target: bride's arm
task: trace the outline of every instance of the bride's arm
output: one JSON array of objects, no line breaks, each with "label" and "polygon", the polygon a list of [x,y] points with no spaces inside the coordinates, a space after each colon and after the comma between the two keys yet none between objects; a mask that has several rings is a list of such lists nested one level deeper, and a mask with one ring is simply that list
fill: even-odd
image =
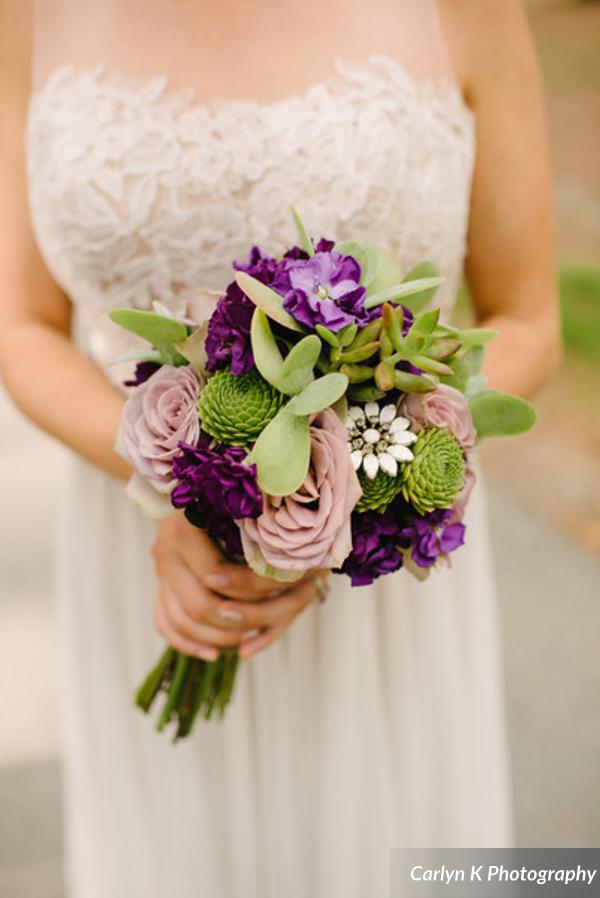
[{"label": "bride's arm", "polygon": [[538,67],[522,5],[516,0],[448,0],[441,5],[455,66],[476,115],[477,149],[468,240],[467,277],[479,324],[498,329],[498,337],[489,345],[486,357],[486,372],[490,386],[521,394],[531,393],[552,372],[560,357],[559,319],[557,311],[550,168]]},{"label": "bride's arm", "polygon": [[2,201],[0,205],[0,373],[8,391],[16,403],[30,419],[94,464],[116,477],[128,477],[128,465],[112,450],[123,399],[91,361],[78,352],[70,340],[70,303],[48,273],[34,243],[30,225],[26,197],[23,136],[30,79],[31,3],[2,1],[2,27],[0,31],[0,105],[3,127],[0,143],[0,181],[2,185]]}]

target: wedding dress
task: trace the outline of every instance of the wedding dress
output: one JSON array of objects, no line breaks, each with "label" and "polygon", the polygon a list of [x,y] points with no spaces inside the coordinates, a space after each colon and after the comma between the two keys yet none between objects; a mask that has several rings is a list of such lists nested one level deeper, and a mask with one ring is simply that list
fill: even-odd
[{"label": "wedding dress", "polygon": [[[495,846],[510,843],[511,833],[493,587],[480,491],[476,489],[468,516],[467,545],[454,554],[452,565],[421,584],[401,572],[358,590],[337,576],[327,602],[309,607],[278,642],[241,668],[234,700],[223,722],[200,723],[192,737],[175,746],[132,706],[133,691],[163,646],[153,627],[154,580],[149,553],[155,527],[125,497],[122,486],[75,457],[68,457],[61,493],[58,572],[64,667],[65,793],[69,894],[77,898],[200,898],[388,898],[391,848],[403,846]],[[252,242],[275,253],[295,241],[288,208],[295,204],[315,237],[367,237],[390,248],[406,268],[425,258],[435,259],[447,279],[437,298],[449,314],[463,264],[474,153],[474,119],[451,73],[433,2],[412,2],[411,41],[400,41],[398,56],[382,52],[355,61],[336,57],[329,75],[298,94],[266,104],[247,100],[197,101],[198,92],[165,74],[138,77],[109,55],[96,59],[88,41],[57,40],[57,32],[69,33],[68,2],[38,4],[35,79],[28,115],[27,146],[29,197],[34,230],[47,266],[75,305],[74,340],[118,383],[124,372],[108,363],[138,345],[107,320],[107,310],[118,305],[146,308],[157,299],[178,313],[198,287],[222,288],[231,278],[230,261],[243,258]]]}]

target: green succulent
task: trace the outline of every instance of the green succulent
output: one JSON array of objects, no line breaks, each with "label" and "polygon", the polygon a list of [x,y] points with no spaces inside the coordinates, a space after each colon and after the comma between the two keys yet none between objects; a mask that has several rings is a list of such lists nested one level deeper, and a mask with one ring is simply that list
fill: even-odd
[{"label": "green succulent", "polygon": [[235,377],[229,368],[216,372],[207,382],[200,395],[197,406],[202,428],[206,432],[221,442],[232,445],[246,446],[257,438],[286,402],[286,397],[267,382],[255,370]]},{"label": "green succulent", "polygon": [[414,457],[413,461],[403,463],[399,477],[401,481],[401,492],[406,501],[410,502],[419,514],[426,514],[437,508],[450,508],[462,489],[464,482],[464,461],[461,447],[457,440],[448,430],[440,428],[427,428],[420,432],[416,441],[411,447]]},{"label": "green succulent", "polygon": [[370,479],[363,471],[359,472],[359,479],[362,490],[362,495],[357,504],[356,509],[360,512],[371,510],[384,512],[402,488],[403,480],[401,475],[393,477],[379,469],[374,479]]}]

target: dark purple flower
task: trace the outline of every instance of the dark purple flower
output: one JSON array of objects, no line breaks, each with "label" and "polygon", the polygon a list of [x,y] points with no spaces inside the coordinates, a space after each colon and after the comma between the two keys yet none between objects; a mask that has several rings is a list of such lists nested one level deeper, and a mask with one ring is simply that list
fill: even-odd
[{"label": "dark purple flower", "polygon": [[256,476],[256,466],[243,464],[247,453],[240,447],[217,444],[211,446],[211,441],[203,434],[196,446],[180,443],[181,453],[173,459],[173,476],[178,482],[171,495],[172,504],[177,508],[186,508],[192,505],[197,506],[206,514],[212,509],[220,515],[225,515],[234,520],[259,516],[263,509],[263,500]]},{"label": "dark purple flower", "polygon": [[298,321],[312,330],[319,323],[335,332],[352,323],[364,324],[381,314],[381,309],[369,310],[365,308],[366,288],[360,285],[361,270],[355,258],[332,251],[318,251],[311,258],[284,258],[278,265],[272,283],[273,289],[283,296],[285,309]]},{"label": "dark purple flower", "polygon": [[446,510],[437,510],[425,516],[415,516],[401,531],[400,536],[402,548],[410,549],[412,559],[419,567],[426,568],[433,566],[441,554],[448,554],[464,544],[465,526],[461,523],[449,523],[453,513],[452,509]]},{"label": "dark purple flower", "polygon": [[353,545],[352,550],[337,573],[346,573],[351,579],[352,586],[370,585],[377,577],[399,570],[403,562],[402,551],[398,548],[402,523],[392,512],[380,513],[371,511],[362,513],[355,512],[352,516],[352,535]]},{"label": "dark purple flower", "polygon": [[[250,327],[255,305],[241,290],[234,280],[227,286],[225,294],[218,302],[209,322],[205,345],[207,356],[206,369],[211,372],[223,367],[230,366],[233,374],[237,376],[252,370],[254,363],[250,339]],[[237,270],[244,271],[266,284],[270,284],[277,266],[276,260],[268,256],[257,246],[253,246],[246,261],[242,262],[234,262],[233,267]]]},{"label": "dark purple flower", "polygon": [[[294,246],[286,251],[284,254],[284,258],[295,259],[308,259],[309,255],[299,246]],[[335,244],[332,240],[322,237],[314,246],[315,252],[328,252],[332,250]]]},{"label": "dark purple flower", "polygon": [[135,371],[132,378],[123,382],[124,386],[129,387],[137,387],[149,379],[161,366],[159,363],[151,361],[141,361],[136,363]]}]

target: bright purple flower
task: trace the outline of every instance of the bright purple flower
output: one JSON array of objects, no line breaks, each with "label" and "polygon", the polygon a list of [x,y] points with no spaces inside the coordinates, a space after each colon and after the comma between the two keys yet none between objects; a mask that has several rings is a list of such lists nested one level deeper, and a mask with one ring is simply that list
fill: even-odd
[{"label": "bright purple flower", "polygon": [[433,566],[441,554],[448,554],[464,544],[465,527],[461,522],[450,523],[453,513],[452,509],[435,511],[422,517],[415,516],[409,524],[402,528],[400,535],[402,548],[410,549],[412,559],[419,567],[426,568]]},{"label": "bright purple flower", "polygon": [[390,511],[382,514],[373,511],[361,513],[355,512],[352,516],[352,550],[337,573],[344,573],[351,577],[352,586],[359,586],[371,584],[378,577],[398,570],[402,566],[403,558],[399,545],[402,522]]},{"label": "bright purple flower", "polygon": [[[205,345],[207,356],[206,370],[211,372],[223,367],[230,366],[233,374],[236,376],[249,371],[255,366],[250,339],[250,327],[255,305],[241,290],[233,280],[226,289],[225,295],[219,300],[209,322]],[[233,268],[247,273],[264,283],[270,284],[277,266],[276,260],[268,256],[257,246],[253,246],[246,262],[234,262]]]},{"label": "bright purple flower", "polygon": [[124,386],[129,387],[137,387],[149,379],[161,366],[159,363],[151,361],[141,361],[136,363],[135,371],[132,378],[123,382]]},{"label": "bright purple flower", "polygon": [[257,482],[256,466],[243,464],[247,453],[240,447],[217,444],[211,447],[211,441],[203,434],[196,446],[180,443],[181,453],[173,459],[173,476],[178,482],[171,495],[172,504],[177,508],[196,506],[209,518],[213,510],[220,515],[225,515],[234,520],[259,516],[263,509],[263,497]]},{"label": "bright purple flower", "polygon": [[312,330],[319,323],[335,332],[352,323],[364,324],[381,314],[381,309],[371,310],[365,309],[366,288],[360,285],[361,270],[355,258],[332,251],[318,251],[311,258],[284,258],[278,265],[272,283],[273,288],[284,297],[283,307],[298,321]]}]

